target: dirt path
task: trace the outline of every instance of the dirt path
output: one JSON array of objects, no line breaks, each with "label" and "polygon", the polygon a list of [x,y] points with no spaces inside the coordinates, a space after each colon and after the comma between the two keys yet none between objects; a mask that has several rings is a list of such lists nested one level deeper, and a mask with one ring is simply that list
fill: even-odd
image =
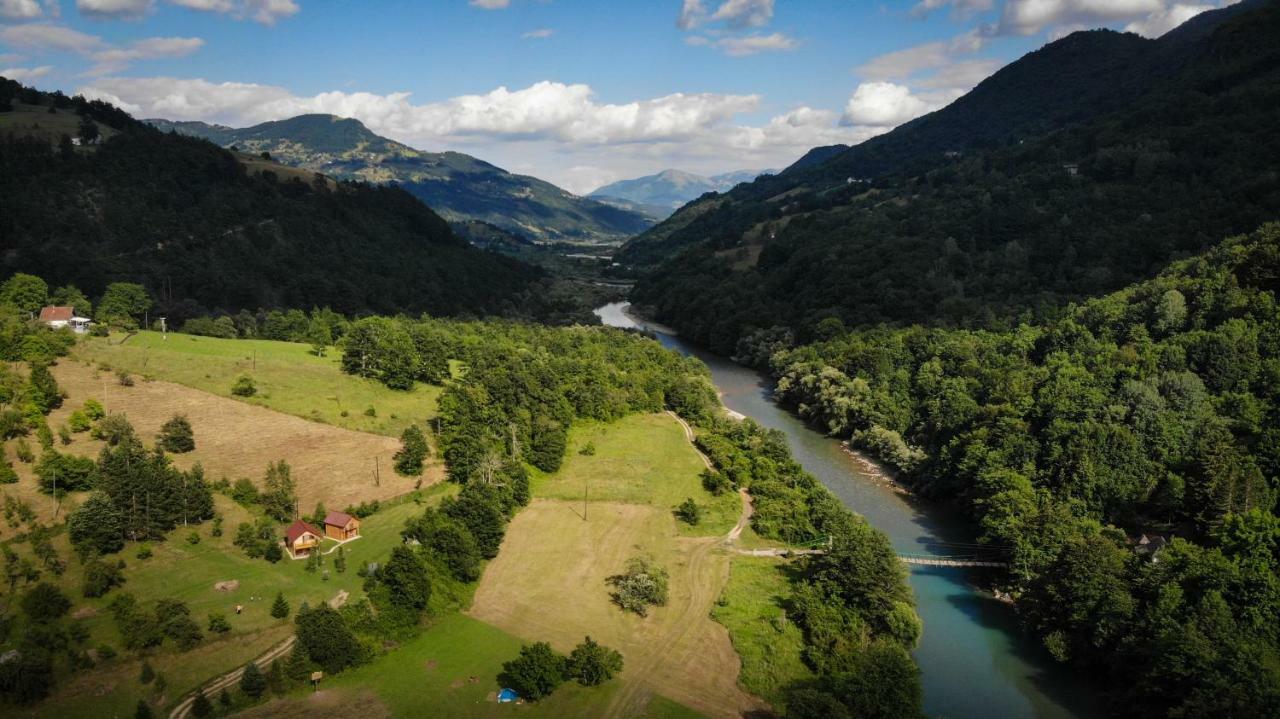
[{"label": "dirt path", "polygon": [[[244,667],[240,667],[205,684],[202,688],[206,696],[212,701],[216,699],[216,694],[223,689],[232,687],[239,681],[244,671]],[[252,661],[262,669],[268,669],[271,663],[291,651],[296,641],[296,635],[292,635]],[[187,719],[190,715],[197,692],[191,692],[170,712],[169,719]],[[342,590],[327,602],[334,609],[341,607],[349,597],[349,592]]]},{"label": "dirt path", "polygon": [[686,438],[690,443],[708,470],[714,470],[714,466],[710,460],[697,446],[695,442],[696,436],[692,428],[687,422],[673,411],[668,410],[667,413],[672,417],[681,425],[684,430]]},{"label": "dirt path", "polygon": [[724,540],[725,544],[734,544],[748,525],[754,512],[754,508],[752,500],[748,491],[744,488],[740,488],[738,492],[741,500],[742,506],[740,517],[735,525],[726,536]]}]

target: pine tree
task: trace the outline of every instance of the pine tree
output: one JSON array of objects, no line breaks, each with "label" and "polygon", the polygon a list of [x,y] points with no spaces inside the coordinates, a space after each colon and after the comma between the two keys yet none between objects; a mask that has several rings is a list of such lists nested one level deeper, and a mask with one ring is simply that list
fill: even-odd
[{"label": "pine tree", "polygon": [[241,691],[251,698],[256,699],[260,697],[267,688],[266,679],[256,664],[251,661],[246,665],[241,677],[240,684]]},{"label": "pine tree", "polygon": [[261,497],[261,503],[267,514],[280,521],[289,521],[294,517],[296,498],[296,485],[291,476],[291,468],[283,459],[277,462],[269,464],[264,483],[264,490]]},{"label": "pine tree", "polygon": [[285,668],[285,673],[289,680],[296,682],[303,682],[307,680],[311,672],[310,663],[303,650],[296,645],[288,658]]},{"label": "pine tree", "polygon": [[229,708],[232,704],[232,700],[228,690],[224,687],[221,691],[219,697],[219,704],[225,708]]},{"label": "pine tree", "polygon": [[267,677],[267,683],[272,693],[279,694],[283,693],[285,689],[285,680],[281,660],[275,659],[271,665]]},{"label": "pine tree", "polygon": [[334,560],[334,568],[337,573],[345,573],[346,561],[344,547],[339,546]]},{"label": "pine tree", "polygon": [[282,619],[286,618],[290,612],[290,608],[288,603],[283,596],[282,592],[278,592],[271,609],[270,613],[273,618]]},{"label": "pine tree", "polygon": [[195,447],[194,435],[192,427],[186,416],[178,414],[164,423],[157,438],[159,445],[169,452],[182,453],[193,451]]},{"label": "pine tree", "polygon": [[202,688],[197,693],[192,705],[192,713],[199,719],[209,716],[213,712],[213,707]]}]

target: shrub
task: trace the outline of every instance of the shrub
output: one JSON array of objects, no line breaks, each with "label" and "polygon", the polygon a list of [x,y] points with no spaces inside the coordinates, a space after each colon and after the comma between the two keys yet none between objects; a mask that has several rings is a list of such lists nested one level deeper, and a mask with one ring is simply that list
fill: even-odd
[{"label": "shrub", "polygon": [[58,437],[62,445],[69,445],[72,441],[71,431],[65,423],[58,428]]},{"label": "shrub", "polygon": [[15,454],[20,461],[28,464],[34,461],[35,456],[31,447],[25,438],[19,438],[16,443],[15,448]]},{"label": "shrub", "polygon": [[255,381],[250,377],[246,375],[241,375],[234,383],[231,389],[231,393],[236,396],[243,397],[251,397],[257,393],[257,389]]},{"label": "shrub", "polygon": [[71,431],[77,433],[85,432],[90,430],[92,426],[92,422],[87,413],[83,410],[74,410],[68,418],[68,425]]},{"label": "shrub", "polygon": [[0,445],[0,484],[13,484],[18,482],[19,478],[12,466],[3,455],[3,447]]},{"label": "shrub", "polygon": [[650,605],[665,606],[668,596],[668,573],[643,556],[630,559],[624,573],[607,577],[606,582],[615,588],[611,596],[613,601],[625,610],[632,611],[641,616],[646,616]]},{"label": "shrub", "polygon": [[137,559],[142,560],[148,559],[152,557],[152,551],[149,545],[145,544],[139,545],[136,555]]},{"label": "shrub", "polygon": [[404,476],[417,476],[422,474],[424,461],[429,452],[429,446],[423,433],[416,425],[412,425],[403,431],[401,437],[402,447],[393,457],[396,472]]},{"label": "shrub", "polygon": [[103,643],[96,647],[96,654],[99,661],[108,661],[116,657],[117,653],[115,649],[111,645]]},{"label": "shrub", "polygon": [[579,454],[583,456],[594,456],[596,453],[596,448],[593,442],[589,442],[580,449]]},{"label": "shrub", "polygon": [[92,433],[92,437],[104,441],[111,446],[115,446],[126,439],[135,436],[134,428],[123,413],[112,413],[99,420]]},{"label": "shrub", "polygon": [[532,701],[536,701],[550,695],[566,679],[567,661],[565,657],[558,654],[544,641],[521,647],[518,658],[504,663],[502,679],[523,697]]},{"label": "shrub", "polygon": [[102,404],[95,399],[90,398],[85,400],[83,407],[84,414],[91,420],[96,421],[101,419],[107,415]]},{"label": "shrub", "polygon": [[230,491],[230,497],[239,504],[246,505],[250,505],[259,502],[260,498],[260,493],[257,487],[250,479],[242,477],[235,482]]},{"label": "shrub", "polygon": [[187,538],[187,542],[192,545],[200,544],[201,539],[199,534],[196,530],[189,533]]},{"label": "shrub", "polygon": [[256,664],[251,661],[246,665],[239,684],[241,691],[251,698],[256,699],[262,695],[267,687],[266,679]]},{"label": "shrub", "polygon": [[674,513],[676,518],[690,525],[696,526],[700,522],[701,516],[701,510],[692,498],[688,498],[675,508]]},{"label": "shrub", "polygon": [[702,485],[705,490],[714,496],[719,496],[732,489],[732,483],[726,475],[714,469],[707,469],[702,472],[701,477]]},{"label": "shrub", "polygon": [[124,584],[125,578],[118,563],[96,559],[85,565],[82,590],[85,597],[98,597],[102,596],[115,587]]},{"label": "shrub", "polygon": [[195,449],[194,434],[190,423],[185,415],[176,415],[163,424],[156,442],[166,451],[176,453],[186,453]]},{"label": "shrub", "polygon": [[125,387],[130,387],[134,386],[135,382],[131,374],[124,370],[117,370],[117,377],[119,385]]},{"label": "shrub", "polygon": [[97,478],[97,464],[90,458],[67,454],[61,454],[53,450],[49,450],[43,453],[35,468],[41,490],[50,494],[59,494],[71,491],[81,491],[91,489]]},{"label": "shrub", "polygon": [[149,684],[155,679],[155,671],[148,661],[143,661],[141,668],[139,680],[141,684]]},{"label": "shrub", "polygon": [[34,622],[52,622],[64,616],[71,607],[71,602],[58,587],[47,582],[41,582],[29,590],[22,598],[22,607],[25,614]]},{"label": "shrub", "polygon": [[231,630],[231,626],[226,618],[225,614],[218,612],[211,612],[208,614],[207,631],[212,633],[223,634]]}]

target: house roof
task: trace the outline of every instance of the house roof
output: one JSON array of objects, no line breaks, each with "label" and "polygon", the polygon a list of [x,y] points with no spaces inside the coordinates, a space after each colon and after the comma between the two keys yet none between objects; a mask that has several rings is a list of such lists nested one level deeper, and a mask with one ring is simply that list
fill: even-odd
[{"label": "house roof", "polygon": [[304,534],[308,532],[318,536],[322,536],[320,531],[310,525],[302,520],[296,520],[286,529],[286,537],[288,544],[292,545]]},{"label": "house roof", "polygon": [[42,308],[39,316],[39,320],[44,322],[61,321],[70,321],[74,315],[74,308],[71,306],[47,306]]},{"label": "house roof", "polygon": [[334,526],[345,527],[356,518],[346,513],[338,511],[329,511],[325,517],[324,524]]}]

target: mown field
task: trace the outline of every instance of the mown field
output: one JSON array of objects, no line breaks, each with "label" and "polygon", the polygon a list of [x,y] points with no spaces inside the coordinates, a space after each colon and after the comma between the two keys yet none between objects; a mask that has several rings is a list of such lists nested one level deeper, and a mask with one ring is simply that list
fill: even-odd
[{"label": "mown field", "polygon": [[[737,521],[741,508],[739,497],[731,492],[715,498],[702,488],[700,475],[705,467],[688,441],[680,424],[668,414],[635,415],[614,423],[590,423],[576,426],[570,431],[567,454],[562,469],[551,475],[536,473],[533,482],[534,496],[580,503],[584,500],[644,505],[669,512],[687,498],[693,498],[702,510],[702,519],[696,527],[676,522],[677,531],[683,536],[718,536],[726,534]],[[582,453],[589,445],[591,454]]]},{"label": "mown field", "polygon": [[[131,715],[138,699],[147,698],[162,707],[216,675],[236,668],[293,632],[292,621],[272,618],[268,612],[277,592],[282,592],[294,610],[303,600],[315,605],[346,591],[355,602],[363,595],[362,580],[356,573],[362,561],[383,561],[400,541],[399,533],[406,518],[423,511],[415,502],[402,502],[364,520],[361,539],[343,545],[348,567],[342,574],[335,571],[332,554],[326,557],[327,580],[321,572],[307,573],[304,562],[285,559],[276,564],[248,557],[232,543],[237,523],[251,520],[250,512],[223,496],[215,495],[217,509],[224,518],[224,536],[211,537],[212,523],[174,531],[165,542],[150,543],[151,558],[137,559],[139,545],[131,543],[118,557],[126,562],[126,584],[103,597],[91,599],[82,597],[83,573],[64,532],[54,539],[54,546],[68,566],[61,578],[46,571],[41,580],[55,582],[74,602],[71,612],[90,632],[89,647],[106,643],[121,652],[119,656],[77,676],[63,678],[52,697],[30,709],[14,710],[14,716],[102,717]],[[204,628],[209,612],[224,612],[233,629],[223,637],[209,634],[198,648],[186,653],[166,647],[148,657],[151,665],[164,674],[169,686],[162,697],[138,681],[142,661],[122,651],[120,634],[106,606],[121,591],[132,593],[143,603],[169,597],[186,602],[194,619]],[[433,600],[439,607],[466,603],[470,596],[451,594],[449,588],[439,585]],[[433,503],[457,488],[442,484],[423,492],[424,503]],[[234,591],[216,591],[214,584],[231,580],[240,582]],[[29,556],[30,548],[26,543],[12,546],[20,556]],[[192,532],[200,538],[196,545],[187,541]],[[240,616],[233,612],[237,604],[244,606]]]},{"label": "mown field", "polygon": [[234,399],[343,428],[397,437],[410,423],[424,424],[435,416],[440,388],[420,383],[410,392],[392,390],[375,381],[341,373],[338,352],[332,348],[324,358],[312,355],[309,345],[269,340],[226,339],[144,331],[126,339],[118,333],[106,338],[87,338],[76,347],[75,356],[129,371],[136,375],[170,381],[224,397],[231,397],[231,387],[238,377],[248,374],[257,383],[258,393],[252,397]]}]

